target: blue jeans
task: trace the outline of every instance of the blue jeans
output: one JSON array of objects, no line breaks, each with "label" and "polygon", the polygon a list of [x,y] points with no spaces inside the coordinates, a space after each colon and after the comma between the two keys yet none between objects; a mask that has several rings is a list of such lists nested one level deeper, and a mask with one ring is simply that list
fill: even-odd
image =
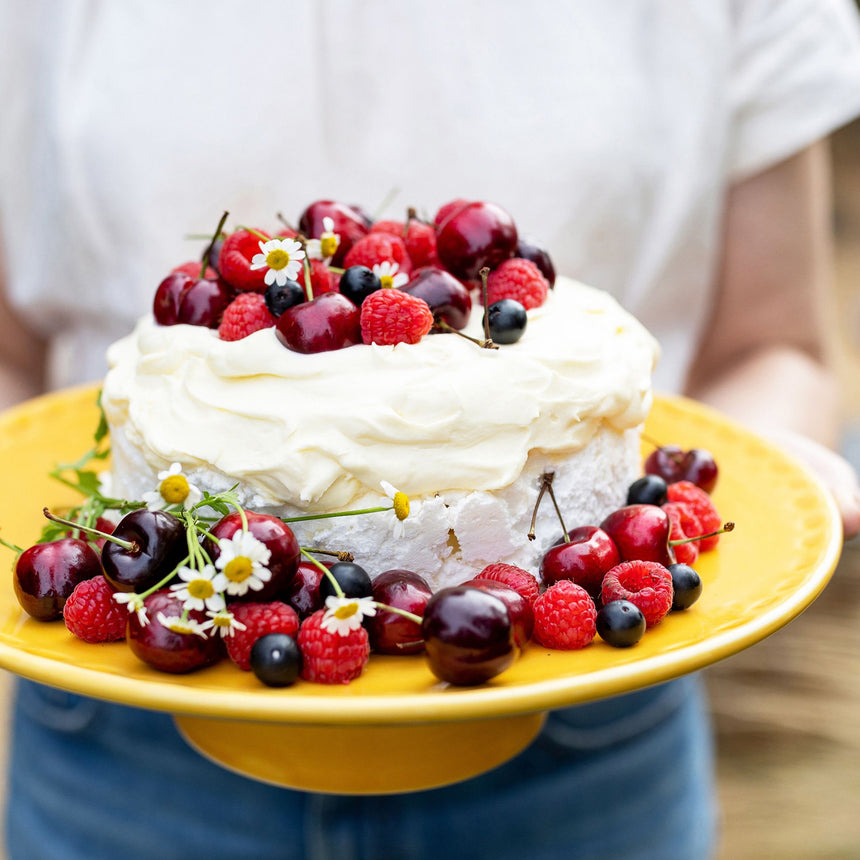
[{"label": "blue jeans", "polygon": [[[262,858],[329,860],[413,860],[470,858],[660,860],[698,860],[711,856],[715,827],[710,730],[698,678],[689,677],[636,693],[552,713],[538,739],[518,757],[488,773],[450,787],[408,794],[378,797],[340,797],[280,789],[237,776],[199,756],[181,739],[168,715],[95,701],[26,682],[19,682],[11,754],[7,831],[10,860],[94,860]],[[351,766],[373,766],[358,754]]]}]

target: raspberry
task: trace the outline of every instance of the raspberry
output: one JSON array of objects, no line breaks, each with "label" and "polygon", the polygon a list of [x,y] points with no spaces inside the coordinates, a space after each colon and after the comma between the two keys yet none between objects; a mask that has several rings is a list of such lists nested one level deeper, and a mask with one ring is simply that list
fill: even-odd
[{"label": "raspberry", "polygon": [[403,240],[413,268],[415,269],[429,265],[438,265],[438,259],[436,253],[436,234],[433,227],[412,217],[408,223],[408,230],[403,223],[395,220],[385,220],[376,222],[371,229],[371,233],[380,232],[395,236]]},{"label": "raspberry", "polygon": [[113,599],[114,590],[102,574],[91,579],[81,582],[76,586],[64,605],[63,616],[67,629],[77,637],[89,643],[98,643],[124,639],[128,614],[125,608]]},{"label": "raspberry", "polygon": [[656,625],[667,613],[671,607],[673,599],[672,577],[669,570],[658,562],[642,561],[630,561],[621,563],[608,571],[604,578],[601,593],[601,599],[604,605],[614,600],[627,600],[637,606],[644,615],[647,628]]},{"label": "raspberry", "polygon": [[[676,502],[668,502],[661,506],[670,518],[670,540],[682,540],[702,534],[701,524],[698,518],[687,505]],[[673,548],[677,562],[692,565],[698,560],[699,550],[696,542],[676,544]]]},{"label": "raspberry", "polygon": [[306,619],[299,628],[298,642],[303,658],[302,678],[309,681],[328,684],[348,683],[360,675],[369,659],[370,650],[368,634],[364,627],[359,627],[345,636],[325,630],[321,625],[326,610],[319,610]]},{"label": "raspberry", "polygon": [[536,577],[527,571],[513,565],[505,563],[492,563],[484,568],[475,578],[487,579],[504,584],[516,591],[533,606],[539,594],[539,585]]},{"label": "raspberry", "polygon": [[[337,281],[324,261],[314,259],[309,261],[311,270],[310,277],[312,293],[314,297],[325,293],[337,291]],[[301,287],[307,292],[305,284],[304,267],[299,273],[297,280]]]},{"label": "raspberry", "polygon": [[269,633],[283,633],[295,637],[299,627],[298,615],[293,608],[283,602],[274,601],[265,603],[255,602],[242,603],[238,602],[231,603],[229,607],[236,620],[247,626],[245,630],[234,629],[233,634],[224,638],[229,658],[241,669],[249,672],[251,668],[250,659],[251,650],[257,639]]},{"label": "raspberry", "polygon": [[[721,528],[722,524],[721,518],[710,496],[706,492],[690,481],[679,481],[668,485],[668,501],[680,503],[686,506],[698,519],[700,523],[700,529],[699,534],[707,534]],[[707,551],[716,547],[719,541],[719,535],[714,535],[698,542],[699,551]]]},{"label": "raspberry", "polygon": [[218,331],[220,338],[226,341],[237,341],[256,331],[274,326],[277,322],[268,309],[263,295],[253,292],[245,292],[239,294],[225,309]]},{"label": "raspberry", "polygon": [[[183,273],[188,275],[192,278],[196,279],[200,277],[201,265],[200,261],[191,261],[179,265],[171,269],[171,274],[176,273]],[[217,273],[212,267],[207,265],[204,276],[207,279],[214,280],[218,277]]]},{"label": "raspberry", "polygon": [[[266,287],[265,280],[266,268],[251,270],[250,265],[254,256],[260,252],[260,236],[245,230],[239,229],[226,237],[221,248],[218,264],[221,276],[226,282],[237,290],[244,291],[265,292]],[[268,234],[260,230],[256,231],[266,239],[270,238]]]},{"label": "raspberry", "polygon": [[560,580],[551,586],[537,598],[534,604],[535,625],[533,635],[536,641],[546,647],[565,650],[581,649],[592,641],[596,633],[596,608],[591,598],[583,588],[568,580]]},{"label": "raspberry", "polygon": [[528,310],[542,305],[546,298],[549,290],[549,284],[535,264],[531,261],[519,258],[513,258],[504,261],[489,274],[487,281],[487,297],[488,305],[505,298],[513,299],[519,302]]},{"label": "raspberry", "polygon": [[354,244],[344,258],[343,266],[344,270],[354,265],[362,265],[372,269],[374,265],[387,261],[397,263],[399,272],[409,275],[412,270],[412,262],[409,256],[403,239],[397,236],[382,232],[375,232],[366,235]]},{"label": "raspberry", "polygon": [[375,291],[362,302],[360,320],[363,342],[387,345],[402,343],[416,344],[433,326],[433,314],[425,301],[396,289],[389,288]]},{"label": "raspberry", "polygon": [[454,214],[462,209],[472,201],[466,199],[458,198],[441,206],[434,217],[434,224],[437,230],[441,228],[445,222]]}]

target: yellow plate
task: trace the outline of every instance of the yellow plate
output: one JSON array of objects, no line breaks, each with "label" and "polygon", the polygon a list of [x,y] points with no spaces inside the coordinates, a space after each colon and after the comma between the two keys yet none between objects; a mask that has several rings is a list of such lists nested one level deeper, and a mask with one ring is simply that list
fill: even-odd
[{"label": "yellow plate", "polygon": [[[783,626],[811,603],[829,579],[841,550],[841,525],[833,502],[813,477],[786,455],[713,411],[686,399],[658,397],[645,430],[662,442],[711,449],[721,469],[714,499],[724,519],[736,521],[736,530],[722,539],[718,550],[702,555],[697,566],[705,584],[703,596],[689,611],[672,614],[631,649],[614,649],[599,640],[579,652],[549,651],[533,644],[511,669],[479,688],[458,689],[439,684],[422,659],[374,656],[360,680],[338,687],[300,683],[283,691],[266,688],[228,662],[185,676],[162,675],[139,662],[123,644],[89,645],[74,639],[60,623],[38,623],[18,608],[9,576],[0,588],[0,665],[22,676],[75,692],[116,702],[174,713],[190,742],[227,765],[277,783],[335,791],[405,790],[452,781],[497,764],[526,744],[538,730],[542,711],[641,688],[687,673],[746,648]],[[45,396],[0,415],[0,472],[5,480],[0,506],[0,535],[24,547],[39,535],[44,505],[56,507],[76,501],[76,495],[46,476],[57,461],[76,460],[90,445],[96,420],[95,389],[90,386]],[[302,769],[289,771],[271,763],[271,739],[263,736],[274,726],[258,725],[261,761],[249,762],[232,748],[237,720],[291,726],[301,749],[315,744],[305,733],[340,727],[339,739],[362,744],[385,726],[380,745],[391,746],[395,727],[413,752],[421,725],[438,740],[428,741],[427,772],[385,774],[371,785],[361,776],[352,784],[316,782]],[[494,740],[508,736],[511,744],[476,763],[456,760],[476,746],[471,727],[459,726],[460,750],[452,740],[452,722],[494,720]],[[436,746],[454,751],[441,764]]]}]

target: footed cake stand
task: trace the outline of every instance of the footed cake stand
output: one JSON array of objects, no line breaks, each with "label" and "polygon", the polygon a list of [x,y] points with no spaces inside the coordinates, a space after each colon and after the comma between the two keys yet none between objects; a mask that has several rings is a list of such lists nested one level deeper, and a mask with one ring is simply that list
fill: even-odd
[{"label": "footed cake stand", "polygon": [[[736,522],[735,531],[723,537],[717,550],[702,555],[697,567],[705,583],[702,597],[689,611],[671,614],[631,649],[613,649],[598,639],[581,652],[550,651],[532,643],[511,669],[479,688],[453,688],[436,681],[422,657],[372,657],[362,677],[348,685],[334,687],[300,682],[288,689],[269,689],[228,661],[188,675],[175,676],[157,672],[137,660],[123,642],[92,646],[74,638],[61,622],[39,623],[19,608],[9,576],[0,587],[0,666],[34,681],[114,702],[172,713],[181,732],[195,748],[230,769],[271,783],[314,791],[354,794],[402,792],[447,784],[481,773],[513,757],[537,735],[547,710],[636,690],[688,673],[749,647],[789,622],[812,602],[826,584],[838,560],[842,540],[839,516],[829,495],[806,470],[783,453],[717,413],[686,399],[658,397],[646,427],[649,436],[667,444],[711,449],[721,469],[714,499],[724,519]],[[76,460],[89,448],[97,419],[96,388],[90,386],[44,396],[0,415],[0,467],[6,486],[0,505],[0,532],[6,540],[25,547],[36,539],[42,527],[42,507],[58,508],[79,501],[79,496],[47,476],[57,462]],[[13,553],[0,549],[11,565]]]}]

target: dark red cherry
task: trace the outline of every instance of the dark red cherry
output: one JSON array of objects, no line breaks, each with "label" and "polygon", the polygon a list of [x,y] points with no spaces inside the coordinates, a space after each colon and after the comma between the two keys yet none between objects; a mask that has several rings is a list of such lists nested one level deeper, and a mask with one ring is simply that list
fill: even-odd
[{"label": "dark red cherry", "polygon": [[[365,621],[372,649],[377,652],[395,655],[415,654],[424,651],[423,637],[420,625],[414,621],[384,609],[378,609],[376,614]],[[415,572],[399,569],[392,569],[379,574],[372,583],[372,595],[375,601],[421,616],[432,594],[430,587],[424,578]]]},{"label": "dark red cherry", "polygon": [[433,266],[426,266],[413,272],[411,279],[401,290],[422,299],[428,304],[436,319],[444,320],[448,325],[458,330],[463,329],[468,323],[472,307],[472,301],[468,289],[450,273]]},{"label": "dark red cherry", "polygon": [[529,260],[536,265],[548,282],[550,288],[554,287],[556,276],[555,268],[548,251],[540,242],[531,237],[520,237],[515,252],[513,256]]},{"label": "dark red cherry", "polygon": [[337,292],[323,294],[310,301],[296,305],[284,311],[277,322],[276,334],[281,344],[294,351],[307,354],[335,350],[362,343],[359,309],[349,299]]},{"label": "dark red cherry", "polygon": [[687,451],[684,455],[682,469],[683,476],[682,480],[690,481],[706,492],[711,493],[715,487],[719,473],[717,464],[711,452],[701,448],[694,448]]},{"label": "dark red cherry", "polygon": [[[225,654],[222,637],[189,632],[178,632],[167,627],[159,620],[159,613],[165,618],[178,618],[183,615],[182,604],[169,590],[162,589],[143,599],[148,621],[147,625],[142,625],[136,611],[129,614],[126,631],[126,638],[132,651],[138,659],[160,671],[177,674],[189,672],[215,662]],[[187,617],[193,622],[202,623],[208,619],[203,612],[191,610]]]},{"label": "dark red cherry", "polygon": [[[319,589],[321,580],[325,574],[317,566],[306,561],[301,561],[298,566],[295,577],[285,595],[286,601],[297,613],[302,620],[323,607],[323,601]],[[325,566],[330,566],[331,562],[320,562]]]},{"label": "dark red cherry", "polygon": [[426,655],[431,671],[440,679],[452,684],[469,686],[483,683],[498,675],[514,662],[517,652],[510,615],[504,602],[499,598],[481,589],[467,586],[459,586],[444,589],[434,594],[426,606],[422,624]]},{"label": "dark red cherry", "polygon": [[609,514],[600,525],[601,529],[608,534],[617,547],[621,561],[641,560],[657,562],[666,566],[675,562],[674,554],[669,544],[670,522],[668,515],[662,508],[648,504],[635,504],[623,507]]},{"label": "dark red cherry", "polygon": [[684,451],[678,445],[664,445],[655,449],[649,454],[644,463],[644,473],[661,476],[667,483],[674,483],[682,480]]},{"label": "dark red cherry", "polygon": [[331,218],[333,222],[333,232],[339,236],[339,243],[337,251],[331,261],[334,266],[341,267],[345,256],[355,242],[368,233],[368,226],[362,213],[345,204],[330,200],[321,200],[313,202],[304,210],[299,220],[299,229],[307,238],[320,238],[325,230],[324,218]]},{"label": "dark red cherry", "polygon": [[132,544],[131,549],[107,540],[102,551],[102,564],[106,578],[117,590],[125,592],[142,592],[157,584],[182,562],[188,553],[186,530],[182,521],[171,513],[139,509],[127,514],[115,527],[112,536]]},{"label": "dark red cherry", "polygon": [[492,268],[513,255],[518,241],[517,229],[511,216],[503,209],[495,204],[484,202],[475,202],[467,205],[448,218],[438,232],[437,241],[437,254],[443,266],[456,277],[464,281],[478,281],[480,269],[486,266]]},{"label": "dark red cherry", "polygon": [[223,312],[232,299],[232,291],[219,279],[194,278],[183,272],[174,272],[166,277],[157,288],[152,310],[157,323],[163,325],[187,324],[213,328],[217,328],[220,323]]},{"label": "dark red cherry", "polygon": [[464,583],[465,586],[479,588],[501,599],[505,604],[509,613],[513,630],[515,644],[522,651],[532,636],[535,620],[532,605],[526,598],[509,586],[494,580],[477,577]]},{"label": "dark red cherry", "polygon": [[593,597],[599,595],[604,575],[610,569],[620,563],[621,557],[613,539],[602,529],[595,526],[583,526],[572,530],[568,535],[569,541],[553,547],[546,552],[541,562],[540,573],[543,583],[548,586],[562,579],[567,579],[582,587]]},{"label": "dark red cherry", "polygon": [[441,206],[436,213],[434,217],[434,226],[438,231],[451,216],[468,205],[471,201],[464,198],[457,198]]},{"label": "dark red cherry", "polygon": [[51,621],[62,617],[64,604],[78,583],[96,576],[102,572],[98,555],[86,541],[73,538],[64,538],[32,546],[24,551],[18,558],[13,571],[13,588],[21,607],[32,617],[41,621]]}]

